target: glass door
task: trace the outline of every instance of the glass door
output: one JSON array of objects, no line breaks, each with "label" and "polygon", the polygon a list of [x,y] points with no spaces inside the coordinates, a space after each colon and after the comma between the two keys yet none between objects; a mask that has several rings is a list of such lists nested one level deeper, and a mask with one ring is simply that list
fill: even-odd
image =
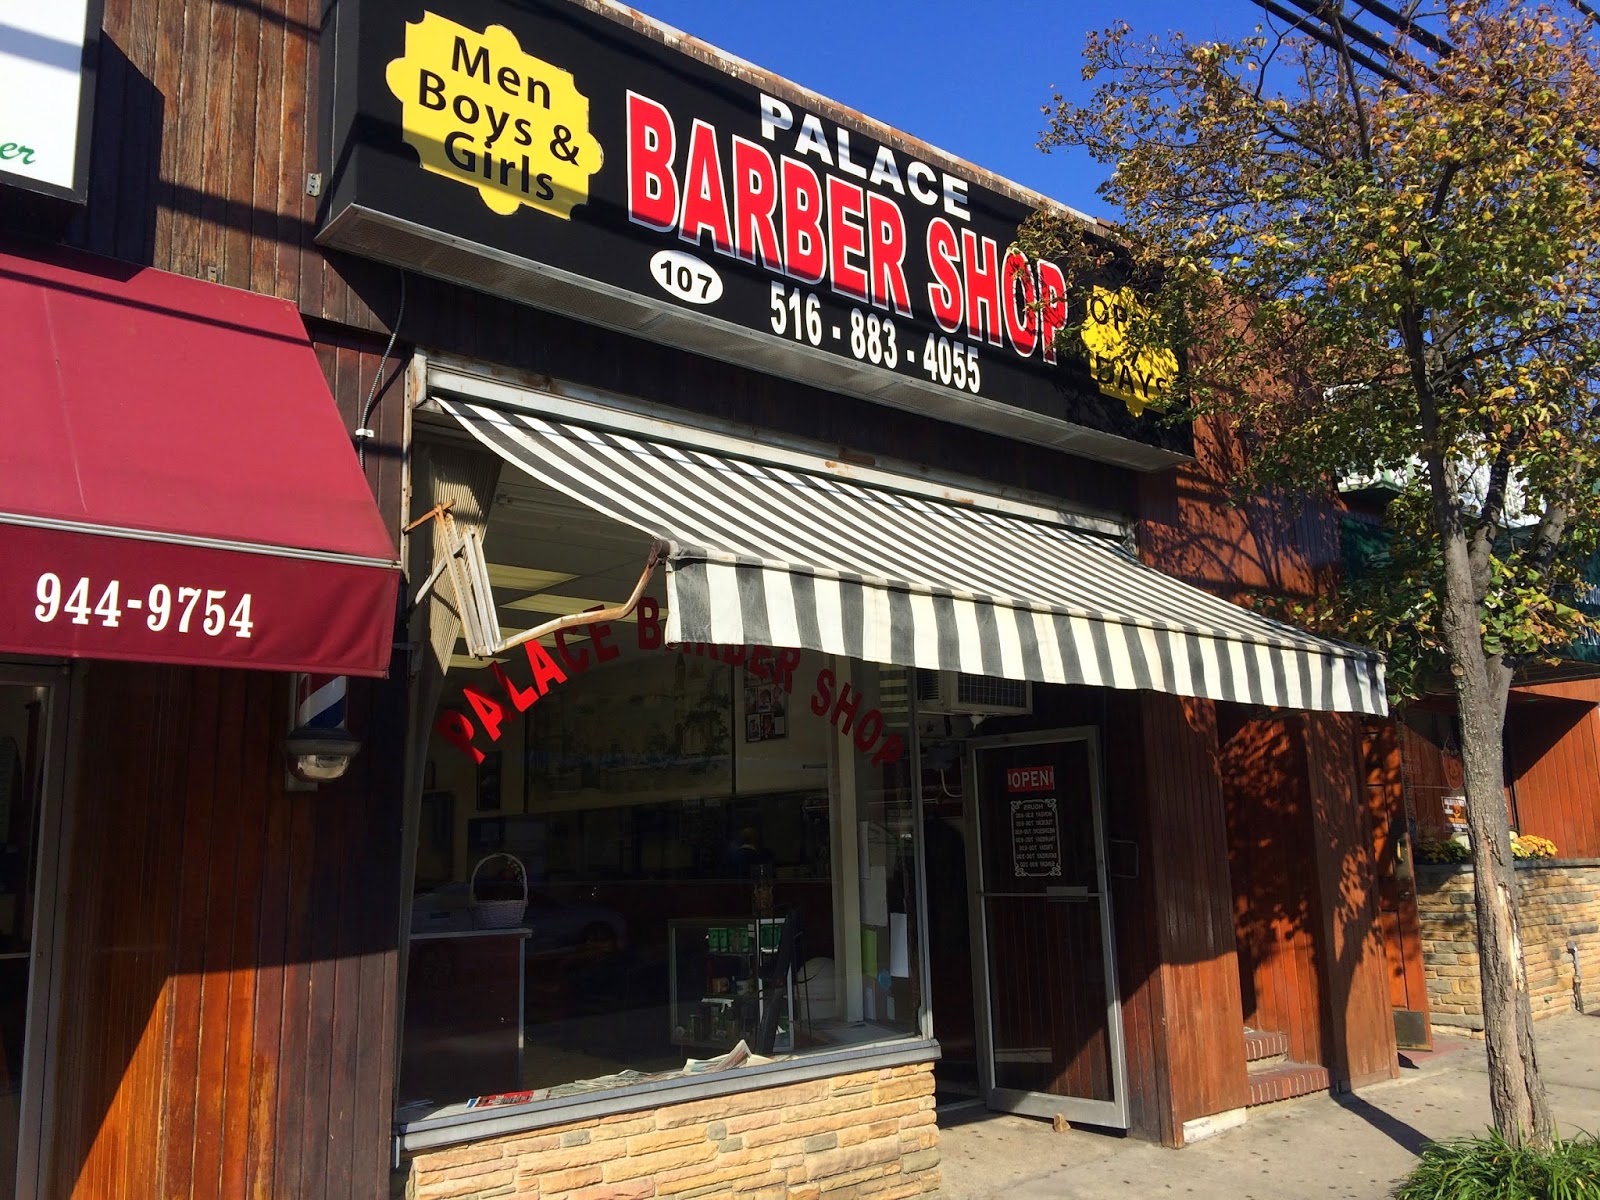
[{"label": "glass door", "polygon": [[48,1000],[48,946],[53,918],[52,887],[40,883],[52,877],[57,838],[45,825],[56,818],[57,806],[45,802],[59,787],[64,733],[58,701],[64,692],[65,679],[47,669],[0,664],[0,1197],[33,1197],[39,1162],[44,1013]]},{"label": "glass door", "polygon": [[1104,859],[1096,749],[1089,731],[1058,731],[973,740],[971,773],[978,814],[975,879],[982,962],[980,1072],[990,1108],[1117,1128],[1127,1128],[1124,1057]]}]

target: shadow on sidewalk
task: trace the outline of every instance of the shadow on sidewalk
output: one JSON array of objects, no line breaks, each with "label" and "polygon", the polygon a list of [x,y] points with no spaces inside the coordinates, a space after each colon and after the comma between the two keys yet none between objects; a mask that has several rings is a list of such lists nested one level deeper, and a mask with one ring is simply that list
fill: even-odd
[{"label": "shadow on sidewalk", "polygon": [[1413,1155],[1420,1155],[1422,1148],[1432,1140],[1408,1123],[1392,1116],[1355,1094],[1345,1094],[1333,1098],[1338,1105],[1365,1121],[1370,1126]]}]

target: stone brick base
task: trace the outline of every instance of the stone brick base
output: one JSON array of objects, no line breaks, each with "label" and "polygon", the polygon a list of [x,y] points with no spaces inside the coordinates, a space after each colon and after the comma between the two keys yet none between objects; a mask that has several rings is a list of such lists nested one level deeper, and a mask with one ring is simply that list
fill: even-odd
[{"label": "stone brick base", "polygon": [[931,1064],[921,1064],[868,1071],[568,1124],[415,1154],[404,1164],[406,1200],[488,1200],[495,1196],[522,1200],[651,1200],[656,1197],[847,1198],[898,1200],[936,1190],[940,1179]]},{"label": "stone brick base", "polygon": [[[1575,942],[1584,977],[1586,1008],[1600,1008],[1600,865],[1590,861],[1534,860],[1517,864],[1518,908],[1533,1016],[1537,1019],[1573,1010],[1573,965],[1567,942]],[[1458,1032],[1482,1032],[1483,1018],[1470,867],[1419,865],[1417,875],[1417,896],[1431,1023]]]}]

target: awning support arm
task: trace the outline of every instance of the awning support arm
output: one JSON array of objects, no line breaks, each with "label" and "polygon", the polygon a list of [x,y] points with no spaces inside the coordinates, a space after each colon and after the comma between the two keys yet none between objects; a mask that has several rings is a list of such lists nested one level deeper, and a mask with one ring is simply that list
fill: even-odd
[{"label": "awning support arm", "polygon": [[656,540],[652,544],[646,563],[629,599],[622,604],[593,611],[574,613],[555,618],[536,627],[522,632],[501,642],[496,649],[505,650],[556,632],[579,626],[621,620],[632,614],[641,600],[665,549],[663,541]]},{"label": "awning support arm", "polygon": [[[447,563],[445,559],[441,559],[433,568],[410,602],[407,611],[408,617],[420,607],[446,569]],[[404,527],[403,534],[408,535],[427,522],[447,513],[453,505],[454,500],[436,505],[426,513]]]},{"label": "awning support arm", "polygon": [[635,611],[667,547],[663,541],[653,540],[645,565],[628,600],[619,605],[561,616],[507,638],[502,636],[494,604],[486,560],[476,530],[459,533],[448,503],[435,506],[405,528],[408,534],[429,520],[439,520],[444,532],[446,549],[413,599],[413,609],[422,603],[443,575],[449,578],[469,653],[478,658],[488,658],[525,643],[569,628],[624,619]]}]

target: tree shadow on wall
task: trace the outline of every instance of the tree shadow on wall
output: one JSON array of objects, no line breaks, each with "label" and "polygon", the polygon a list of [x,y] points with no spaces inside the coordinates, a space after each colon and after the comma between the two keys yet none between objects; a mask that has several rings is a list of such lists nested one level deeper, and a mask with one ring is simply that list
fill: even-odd
[{"label": "tree shadow on wall", "polygon": [[1340,513],[1319,499],[1268,492],[1242,494],[1222,481],[1239,476],[1247,459],[1242,441],[1210,421],[1195,426],[1196,464],[1141,479],[1140,547],[1148,561],[1165,573],[1234,600],[1245,592],[1264,592],[1276,596],[1302,596],[1335,583],[1342,555]]},{"label": "tree shadow on wall", "polygon": [[[1328,714],[1294,713],[1218,704],[1218,742],[1227,815],[1235,932],[1245,1024],[1255,1029],[1288,1035],[1291,1060],[1326,1066],[1336,1092],[1388,1075],[1395,1064],[1388,956],[1381,899],[1385,873],[1394,861],[1400,829],[1393,759],[1384,755],[1379,723]],[[1418,1130],[1351,1096],[1340,1103],[1413,1154],[1425,1139]]]}]

